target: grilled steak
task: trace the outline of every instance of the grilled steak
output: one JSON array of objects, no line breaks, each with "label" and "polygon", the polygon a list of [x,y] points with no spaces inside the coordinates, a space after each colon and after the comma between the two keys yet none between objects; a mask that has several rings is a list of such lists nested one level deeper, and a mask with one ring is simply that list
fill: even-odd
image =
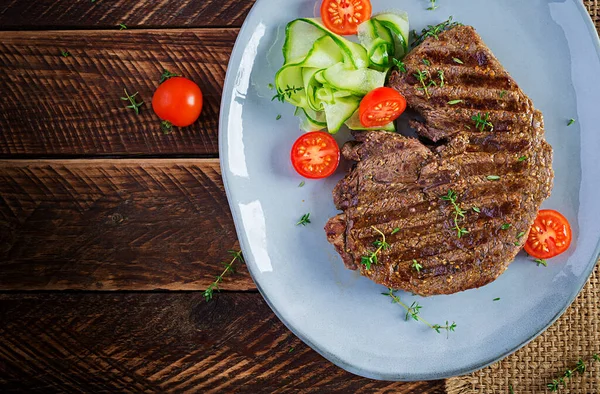
[{"label": "grilled steak", "polygon": [[[448,294],[485,285],[502,274],[521,248],[543,200],[548,197],[552,186],[552,148],[545,142],[542,115],[503,68],[472,27],[461,26],[427,39],[405,58],[406,72],[394,72],[388,84],[404,95],[410,107],[423,117],[411,122],[421,139],[416,139],[389,132],[362,132],[343,147],[343,156],[357,162],[351,171],[335,188],[333,194],[335,204],[343,213],[329,220],[325,228],[329,240],[341,255],[346,266],[383,285],[423,295]],[[377,261],[367,262],[374,254]]]}]

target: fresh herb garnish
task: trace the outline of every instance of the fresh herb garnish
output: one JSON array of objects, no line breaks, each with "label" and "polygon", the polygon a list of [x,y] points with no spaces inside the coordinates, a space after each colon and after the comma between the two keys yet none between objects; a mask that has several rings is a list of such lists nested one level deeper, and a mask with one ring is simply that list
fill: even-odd
[{"label": "fresh herb garnish", "polygon": [[522,238],[525,234],[525,232],[519,232],[516,236],[517,240],[518,239]]},{"label": "fresh herb garnish", "polygon": [[161,122],[161,131],[166,135],[171,133],[173,124],[169,121],[166,120]]},{"label": "fresh herb garnish", "polygon": [[289,99],[294,94],[295,94],[300,91],[304,90],[304,88],[303,87],[299,87],[291,86],[287,85],[286,89],[282,91],[283,90],[278,90],[277,94],[273,96],[272,100],[271,101],[277,100],[283,103],[285,101],[286,95]]},{"label": "fresh herb garnish", "polygon": [[66,51],[61,51],[61,55],[66,58],[67,57],[71,56],[70,52]]},{"label": "fresh herb garnish", "polygon": [[501,97],[499,98],[503,98],[506,94],[507,92],[506,90],[502,90],[499,95]]},{"label": "fresh herb garnish", "polygon": [[139,114],[139,107],[145,103],[142,101],[139,103],[137,103],[135,98],[138,93],[138,92],[134,93],[133,95],[129,95],[127,92],[126,87],[124,90],[126,97],[121,97],[121,100],[131,102],[129,103],[131,104],[126,107],[134,110],[136,114]]},{"label": "fresh herb garnish", "polygon": [[525,161],[529,158],[526,156],[522,156],[518,158],[518,161],[521,162]]},{"label": "fresh herb garnish", "polygon": [[426,70],[422,70],[424,71],[419,70],[417,73],[413,74],[421,84],[422,86],[421,88],[417,88],[417,90],[424,91],[425,94],[427,98],[431,98],[429,93],[428,88],[432,86],[437,86],[436,82],[432,80],[430,80],[428,84],[426,79],[430,77],[430,73]]},{"label": "fresh herb garnish", "polygon": [[438,8],[439,7],[435,4],[436,2],[436,0],[429,0],[430,2],[430,7],[427,8],[427,10],[432,10],[432,11]]},{"label": "fresh herb garnish", "polygon": [[391,235],[395,235],[397,233],[402,229],[398,228],[394,228],[392,232],[391,231]]},{"label": "fresh herb garnish", "polygon": [[567,126],[570,126],[576,122],[575,119],[571,118],[568,122]]},{"label": "fresh herb garnish", "polygon": [[493,301],[498,301],[501,299],[499,298],[494,298]]},{"label": "fresh herb garnish", "polygon": [[124,30],[129,28],[125,25],[126,24],[121,23],[117,26],[119,26],[119,30]]},{"label": "fresh herb garnish", "polygon": [[163,73],[162,73],[160,78],[159,83],[162,83],[168,79],[173,77],[177,77],[180,75],[178,74],[169,72],[167,69],[163,69]]},{"label": "fresh herb garnish", "polygon": [[393,58],[393,62],[400,72],[405,73],[407,72],[406,64],[402,61],[399,60],[395,58]]},{"label": "fresh herb garnish", "polygon": [[453,28],[457,26],[461,26],[462,24],[458,22],[454,22],[452,16],[450,16],[449,19],[437,25],[428,25],[427,28],[423,29],[420,35],[415,34],[415,40],[413,44],[413,47],[418,45],[424,41],[427,37],[433,37],[437,40],[439,40],[439,34],[445,31]]},{"label": "fresh herb garnish", "polygon": [[[568,379],[569,379],[576,373],[581,374],[585,373],[587,368],[585,362],[581,359],[579,359],[574,369],[568,369],[564,372],[562,376],[552,380],[552,383],[547,384],[547,388],[552,392],[557,392],[560,388],[566,384]],[[595,361],[600,361],[599,356],[595,354],[592,356]]]},{"label": "fresh herb garnish", "polygon": [[276,116],[276,120],[280,120],[282,116],[279,114]]},{"label": "fresh herb garnish", "polygon": [[217,276],[215,281],[204,291],[204,297],[207,302],[212,300],[214,291],[220,291],[219,285],[222,281],[225,275],[231,273],[235,273],[235,270],[233,266],[236,260],[241,260],[239,261],[245,262],[241,251],[231,251],[230,249],[229,253],[233,256],[232,260],[228,263],[222,262],[225,267],[224,271],[219,275]]},{"label": "fresh herb garnish", "polygon": [[457,100],[454,100],[448,101],[448,104],[451,105],[455,105],[463,102],[463,100],[459,100],[461,99]]},{"label": "fresh herb garnish", "polygon": [[274,89],[274,86],[271,82],[270,84],[269,82],[268,87],[270,90]]},{"label": "fresh herb garnish", "polygon": [[453,190],[449,190],[447,195],[441,197],[442,200],[447,201],[451,203],[454,209],[454,221],[455,227],[454,227],[457,232],[457,237],[460,238],[466,234],[470,232],[465,228],[460,227],[459,224],[460,220],[465,218],[466,211],[462,210],[457,202],[457,198],[458,198],[457,194]]},{"label": "fresh herb garnish", "polygon": [[486,179],[492,181],[496,181],[500,180],[500,176],[494,175],[490,175],[486,177]]},{"label": "fresh herb garnish", "polygon": [[444,71],[443,70],[439,70],[438,73],[438,75],[440,79],[440,87],[444,87],[445,83],[444,75]]},{"label": "fresh herb garnish", "polygon": [[305,181],[301,181],[299,185],[297,186],[300,188],[304,186],[305,185]]},{"label": "fresh herb garnish", "polygon": [[479,207],[472,207],[472,210],[478,213],[481,213],[481,211]]},{"label": "fresh herb garnish", "polygon": [[486,127],[487,128],[491,129],[488,131],[492,131],[494,130],[494,126],[493,125],[489,120],[489,113],[485,113],[483,116],[480,112],[479,114],[475,115],[471,118],[475,123],[475,127],[481,131],[485,131]]},{"label": "fresh herb garnish", "polygon": [[290,353],[294,351],[294,347],[292,345],[288,351],[288,353]]},{"label": "fresh herb garnish", "polygon": [[310,213],[306,213],[308,214],[304,214],[296,224],[296,226],[300,225],[305,226],[311,222],[309,216],[310,218]]},{"label": "fresh herb garnish", "polygon": [[405,316],[405,321],[408,321],[411,316],[414,320],[419,321],[418,316],[422,307],[416,301],[411,304],[411,305],[407,311],[406,315]]},{"label": "fresh herb garnish", "polygon": [[423,267],[417,260],[413,259],[413,264],[410,266],[418,272],[420,272]]},{"label": "fresh herb garnish", "polygon": [[387,250],[390,246],[386,241],[385,234],[375,227],[371,226],[372,229],[378,233],[382,238],[372,243],[378,249],[366,255],[361,257],[361,264],[365,265],[367,270],[371,270],[371,265],[378,264],[378,254],[383,250]]},{"label": "fresh herb garnish", "polygon": [[534,262],[538,265],[536,266],[543,265],[545,267],[547,267],[547,263],[545,259],[535,259]]},{"label": "fresh herb garnish", "polygon": [[422,63],[427,66],[431,66],[431,65],[430,61],[424,58],[423,60],[422,58]]},{"label": "fresh herb garnish", "polygon": [[461,59],[454,57],[453,56],[453,61],[458,64],[464,64],[464,63]]},{"label": "fresh herb garnish", "polygon": [[513,225],[509,223],[504,223],[503,225],[502,223],[501,230],[507,230]]},{"label": "fresh herb garnish", "polygon": [[414,320],[419,321],[425,324],[433,330],[439,333],[443,330],[445,330],[449,333],[450,331],[454,332],[457,326],[454,322],[450,325],[446,320],[446,325],[442,326],[438,324],[431,324],[420,316],[420,311],[422,307],[417,302],[413,302],[410,307],[401,301],[401,300],[398,296],[394,294],[395,290],[390,288],[389,288],[387,293],[382,293],[382,295],[392,298],[392,303],[398,304],[408,311],[404,318],[408,321],[411,316]]}]

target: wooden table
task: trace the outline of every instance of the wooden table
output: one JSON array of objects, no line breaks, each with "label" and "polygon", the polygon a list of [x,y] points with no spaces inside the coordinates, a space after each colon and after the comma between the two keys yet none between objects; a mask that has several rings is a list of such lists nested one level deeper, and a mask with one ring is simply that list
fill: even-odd
[{"label": "wooden table", "polygon": [[[276,391],[444,393],[443,382],[393,383],[362,379],[332,365],[289,332],[266,305],[244,267],[225,281],[212,302],[205,302],[202,292],[222,270],[220,262],[228,258],[227,249],[239,249],[219,170],[217,130],[221,92],[228,59],[241,24],[254,1],[248,0],[183,0],[179,1],[127,0],[5,0],[0,6],[0,327],[0,392],[93,392],[269,392]],[[164,68],[195,80],[203,89],[205,100],[203,115],[195,125],[164,136],[149,103]],[[125,88],[145,102],[138,116],[120,100]]]}]

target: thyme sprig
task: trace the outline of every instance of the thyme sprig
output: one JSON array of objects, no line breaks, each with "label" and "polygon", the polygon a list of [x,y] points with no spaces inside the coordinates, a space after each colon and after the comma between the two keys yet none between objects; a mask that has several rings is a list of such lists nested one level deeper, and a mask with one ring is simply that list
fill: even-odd
[{"label": "thyme sprig", "polygon": [[162,83],[168,79],[172,78],[173,77],[177,77],[181,75],[174,73],[172,73],[166,69],[163,69],[163,73],[162,73],[160,78],[159,83]]},{"label": "thyme sprig", "polygon": [[382,250],[386,250],[391,246],[386,242],[386,238],[384,233],[372,225],[371,228],[379,234],[381,238],[373,242],[373,244],[377,249],[361,257],[361,264],[366,266],[366,270],[370,270],[372,265],[378,264],[378,255]]},{"label": "thyme sprig", "polygon": [[[562,376],[552,380],[552,382],[547,384],[547,388],[552,392],[556,392],[560,390],[561,387],[566,385],[568,379],[569,379],[576,373],[581,375],[586,372],[586,366],[585,362],[581,359],[579,359],[574,369],[568,369],[564,372]],[[596,361],[600,361],[600,357],[596,354],[591,357]]]},{"label": "thyme sprig", "polygon": [[225,267],[224,271],[219,275],[216,278],[214,282],[210,284],[208,288],[204,292],[204,296],[206,301],[208,302],[212,300],[214,291],[220,291],[219,285],[227,274],[235,273],[234,263],[238,260],[244,263],[244,259],[241,251],[236,251],[230,250],[229,253],[233,256],[232,260],[228,263],[222,262]]},{"label": "thyme sprig", "polygon": [[61,51],[61,55],[66,58],[67,57],[71,56],[70,52],[65,50],[66,51]]},{"label": "thyme sprig", "polygon": [[449,19],[437,25],[429,25],[424,29],[422,31],[420,35],[415,34],[415,40],[413,44],[413,47],[418,45],[423,42],[426,38],[431,37],[436,38],[434,39],[439,40],[439,35],[443,32],[451,29],[457,26],[462,26],[462,24],[458,22],[453,21],[453,17],[450,15]]},{"label": "thyme sprig", "polygon": [[406,64],[402,61],[399,60],[395,58],[391,59],[393,60],[394,66],[396,66],[399,72],[406,73],[407,71]]},{"label": "thyme sprig", "polygon": [[489,113],[485,113],[485,114],[478,113],[477,115],[472,116],[471,120],[472,119],[475,123],[475,127],[481,131],[485,131],[486,127],[487,128],[491,129],[488,131],[492,131],[494,130],[494,126],[493,125],[489,120]]},{"label": "thyme sprig", "polygon": [[457,232],[457,237],[459,238],[470,232],[466,228],[462,228],[459,224],[461,220],[465,218],[466,211],[461,208],[457,201],[458,196],[453,190],[449,190],[447,195],[441,197],[442,200],[447,201],[451,203],[454,209],[454,221],[455,227],[454,227]]},{"label": "thyme sprig", "polygon": [[419,321],[425,324],[430,328],[438,333],[444,330],[449,334],[450,331],[454,332],[457,325],[453,321],[451,325],[447,320],[445,325],[443,326],[439,324],[432,324],[427,321],[420,316],[422,306],[415,302],[414,302],[409,306],[403,302],[401,300],[398,296],[394,294],[396,290],[388,287],[388,292],[381,294],[391,298],[393,303],[397,304],[403,307],[407,312],[405,316],[405,321],[412,317],[415,321]]},{"label": "thyme sprig", "polygon": [[535,259],[534,262],[535,262],[537,266],[544,265],[542,266],[546,267],[548,266],[546,260],[544,259]]},{"label": "thyme sprig", "polygon": [[445,83],[444,75],[444,71],[443,70],[439,70],[438,73],[438,75],[440,79],[440,87],[444,87]]},{"label": "thyme sprig", "polygon": [[139,107],[143,105],[145,101],[141,101],[139,104],[135,98],[137,96],[138,92],[134,93],[133,95],[129,95],[127,92],[126,88],[124,88],[124,92],[126,96],[127,97],[121,97],[121,100],[131,102],[129,103],[131,104],[126,107],[134,110],[136,114],[139,114]]},{"label": "thyme sprig", "polygon": [[305,226],[310,223],[311,223],[310,218],[310,213],[305,213],[296,224],[296,226],[300,225]]},{"label": "thyme sprig", "polygon": [[278,90],[276,95],[274,95],[271,101],[277,100],[283,103],[284,102],[286,97],[290,99],[293,94],[295,94],[300,91],[304,90],[304,88],[303,87],[299,87],[291,86],[287,85],[285,90]]},{"label": "thyme sprig", "polygon": [[431,10],[432,11],[438,8],[439,8],[436,4],[436,0],[429,0],[430,2],[430,7],[427,8],[427,10]]},{"label": "thyme sprig", "polygon": [[430,78],[430,74],[428,70],[418,70],[418,72],[414,74],[413,74],[417,79],[420,83],[422,87],[416,89],[424,92],[427,98],[431,98],[428,88],[432,86],[437,86],[437,84],[432,78],[428,83],[426,79]]},{"label": "thyme sprig", "polygon": [[412,263],[411,267],[416,270],[414,271],[420,272],[423,268],[423,266],[415,259],[413,259],[413,265]]}]

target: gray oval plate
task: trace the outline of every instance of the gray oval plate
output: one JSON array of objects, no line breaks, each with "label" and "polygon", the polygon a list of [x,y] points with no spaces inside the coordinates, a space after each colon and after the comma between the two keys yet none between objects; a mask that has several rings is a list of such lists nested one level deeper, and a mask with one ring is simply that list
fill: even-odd
[{"label": "gray oval plate", "polygon": [[[265,300],[289,329],[323,356],[344,369],[369,378],[410,381],[446,378],[476,370],[512,353],[537,336],[564,312],[587,280],[599,255],[600,221],[600,133],[598,123],[600,99],[600,48],[595,29],[580,0],[478,0],[441,1],[436,11],[427,11],[427,0],[372,0],[374,12],[395,8],[408,11],[412,28],[419,30],[453,16],[457,21],[474,26],[495,54],[545,116],[547,139],[555,149],[555,188],[543,207],[559,210],[570,220],[575,235],[570,251],[550,261],[548,267],[538,266],[522,253],[498,280],[485,287],[452,295],[424,298],[398,293],[407,304],[417,300],[422,305],[421,316],[434,323],[457,322],[456,333],[438,334],[416,321],[405,321],[405,312],[380,293],[386,289],[344,268],[340,258],[326,239],[322,226],[336,212],[330,192],[345,170],[326,180],[306,181],[305,187],[298,187],[302,180],[294,171],[288,158],[292,143],[301,133],[291,105],[271,101],[274,92],[268,88],[282,62],[281,48],[285,24],[296,18],[314,16],[315,0],[258,0],[241,30],[229,63],[222,101],[219,138],[222,173],[237,232],[249,270]],[[305,227],[296,227],[297,220],[308,212],[313,223]],[[343,131],[336,138],[341,143],[350,136]],[[570,117],[578,121],[567,128]]]}]

